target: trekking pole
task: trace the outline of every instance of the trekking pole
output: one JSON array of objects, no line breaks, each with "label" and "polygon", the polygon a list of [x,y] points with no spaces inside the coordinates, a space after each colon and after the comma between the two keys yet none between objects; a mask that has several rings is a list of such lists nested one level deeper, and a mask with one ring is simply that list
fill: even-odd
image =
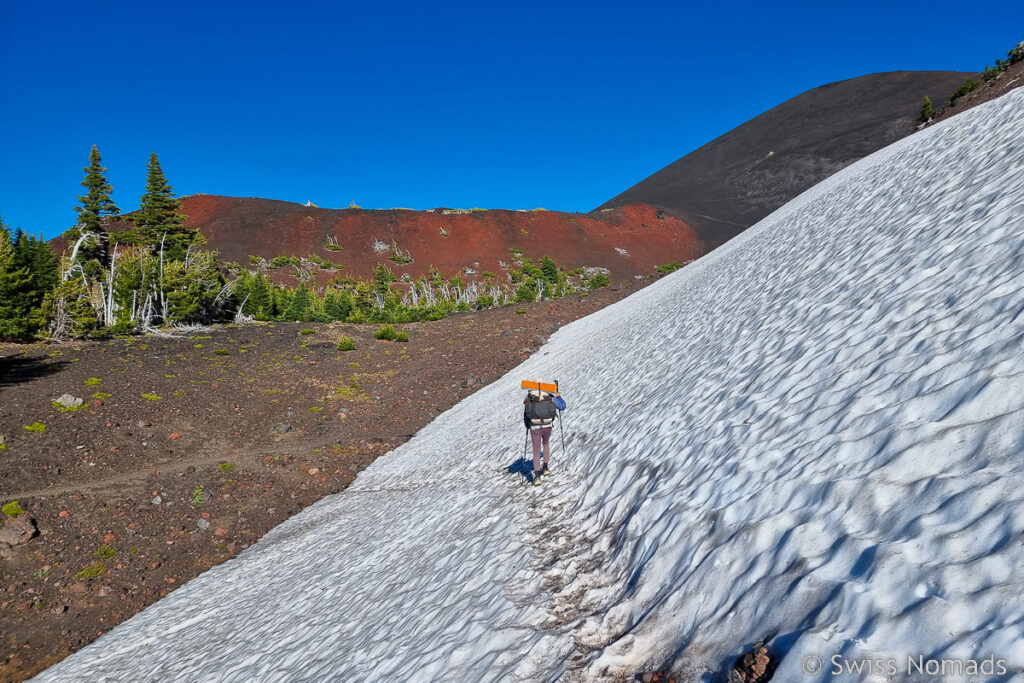
[{"label": "trekking pole", "polygon": [[[528,427],[526,430],[526,438],[524,444],[524,449],[522,459],[525,468],[527,459],[527,450],[529,445],[530,437],[530,431]],[[524,480],[526,479],[526,474],[525,469],[523,472]]]},{"label": "trekking pole", "polygon": [[[558,419],[560,436],[562,451],[562,457],[566,457],[566,454],[564,442],[564,431],[561,414],[563,411],[560,410],[559,413],[559,421]],[[560,393],[558,381],[555,379],[556,391],[558,393]]]}]

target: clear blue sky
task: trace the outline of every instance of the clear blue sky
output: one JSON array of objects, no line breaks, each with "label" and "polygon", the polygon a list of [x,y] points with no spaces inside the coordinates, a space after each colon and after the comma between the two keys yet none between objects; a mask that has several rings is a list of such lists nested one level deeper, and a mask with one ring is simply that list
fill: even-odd
[{"label": "clear blue sky", "polygon": [[648,2],[632,8],[625,2],[306,2],[78,1],[16,2],[0,1],[0,214],[9,225],[51,237],[72,226],[90,145],[98,144],[120,209],[137,209],[149,153],[155,150],[176,193],[267,197],[331,207],[434,207],[543,208],[586,212],[683,155],[784,100],[824,83],[886,70],[980,70],[1024,38],[1024,3],[1008,3],[988,12],[977,3],[801,2]]}]

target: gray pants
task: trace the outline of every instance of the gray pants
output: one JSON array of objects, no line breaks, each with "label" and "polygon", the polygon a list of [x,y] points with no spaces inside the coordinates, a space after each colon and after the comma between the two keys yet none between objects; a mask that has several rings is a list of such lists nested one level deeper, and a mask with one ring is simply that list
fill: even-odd
[{"label": "gray pants", "polygon": [[542,470],[541,459],[541,449],[543,444],[544,460],[549,464],[551,459],[551,454],[549,441],[552,431],[551,426],[537,429],[531,429],[530,432],[533,448],[533,466],[535,471]]}]

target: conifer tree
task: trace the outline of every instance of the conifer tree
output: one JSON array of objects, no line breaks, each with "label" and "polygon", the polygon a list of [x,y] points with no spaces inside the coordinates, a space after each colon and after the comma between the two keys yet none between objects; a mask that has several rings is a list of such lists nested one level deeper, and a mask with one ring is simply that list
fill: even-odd
[{"label": "conifer tree", "polygon": [[544,279],[549,283],[554,284],[558,282],[558,269],[556,264],[549,256],[545,255],[542,260],[540,268],[543,273]]},{"label": "conifer tree", "polygon": [[10,234],[5,225],[0,221],[0,339],[24,339],[28,334],[26,295],[31,286],[31,277],[27,268],[17,266]]},{"label": "conifer tree", "polygon": [[160,166],[156,153],[152,152],[149,160],[146,187],[145,192],[140,201],[140,209],[132,217],[140,240],[155,252],[160,251],[162,242],[166,260],[183,260],[188,247],[195,239],[195,233],[183,226],[185,216],[179,213],[181,202],[174,194]]},{"label": "conifer tree", "polygon": [[934,116],[934,109],[931,101],[929,97],[925,96],[921,112],[917,122],[922,123],[927,123]]},{"label": "conifer tree", "polygon": [[311,294],[304,281],[295,291],[284,314],[285,319],[289,320],[307,322],[311,320],[313,312],[313,300]]},{"label": "conifer tree", "polygon": [[80,258],[84,260],[95,258],[106,266],[108,255],[108,235],[105,228],[105,223],[109,218],[119,215],[120,211],[111,198],[113,189],[105,176],[106,169],[101,164],[101,157],[97,146],[93,144],[89,157],[89,165],[84,168],[85,177],[81,184],[86,190],[86,194],[77,198],[82,205],[75,207],[78,217],[78,228],[80,232],[90,232],[96,235],[96,242],[90,244],[80,251]]},{"label": "conifer tree", "polygon": [[55,255],[42,237],[32,236],[18,229],[13,240],[13,248],[14,268],[28,271],[29,283],[24,292],[23,304],[25,313],[34,321],[28,326],[32,332],[38,328],[39,310],[47,294],[53,291],[59,281],[58,264]]}]

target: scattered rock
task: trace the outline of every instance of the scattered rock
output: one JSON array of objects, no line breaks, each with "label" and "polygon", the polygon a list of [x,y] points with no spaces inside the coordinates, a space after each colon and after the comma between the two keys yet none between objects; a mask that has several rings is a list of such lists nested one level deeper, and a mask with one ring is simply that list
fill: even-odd
[{"label": "scattered rock", "polygon": [[152,504],[156,505],[160,505],[163,501],[162,497],[158,495],[151,500]]},{"label": "scattered rock", "polygon": [[228,530],[222,527],[218,527],[214,532],[214,535],[219,536],[225,536],[228,532]]},{"label": "scattered rock", "polygon": [[315,475],[319,473],[320,472],[319,468],[315,467],[308,469],[308,473],[311,475]]},{"label": "scattered rock", "polygon": [[[14,554],[13,547],[6,543],[0,543],[0,559],[9,559],[13,558]],[[4,602],[4,606],[8,605]]]},{"label": "scattered rock", "polygon": [[64,518],[69,517],[70,515],[70,511],[68,510],[61,510],[59,513],[59,517]]},{"label": "scattered rock", "polygon": [[197,527],[201,530],[206,530],[209,528],[210,524],[208,520],[204,518],[200,518],[197,522]]},{"label": "scattered rock", "polygon": [[88,594],[89,590],[88,585],[84,582],[77,582],[67,587],[72,596],[76,598],[81,598]]},{"label": "scattered rock", "polygon": [[53,401],[65,408],[71,409],[72,408],[76,408],[82,405],[84,401],[80,398],[78,398],[66,393]]},{"label": "scattered rock", "polygon": [[273,426],[273,431],[279,434],[284,434],[290,432],[292,429],[292,425],[285,423],[281,423]]},{"label": "scattered rock", "polygon": [[23,515],[15,517],[9,517],[5,525],[0,530],[0,543],[6,544],[10,546],[16,546],[24,544],[28,542],[37,535],[38,530],[34,519],[28,518]]},{"label": "scattered rock", "polygon": [[139,420],[137,423],[139,427],[143,428],[147,428],[152,426],[152,423],[148,420]]},{"label": "scattered rock", "polygon": [[750,652],[743,655],[737,660],[729,674],[728,683],[763,683],[771,679],[775,666],[763,641],[755,644]]},{"label": "scattered rock", "polygon": [[112,592],[110,586],[104,585],[99,588],[97,592],[98,592],[99,596],[104,597],[108,596]]},{"label": "scattered rock", "polygon": [[112,543],[115,539],[115,534],[111,533],[107,533],[103,538],[103,542],[106,544]]},{"label": "scattered rock", "polygon": [[170,440],[177,440],[181,438],[181,434],[174,432],[169,435]]},{"label": "scattered rock", "polygon": [[638,677],[642,683],[676,683],[676,679],[672,677],[667,673],[662,671],[651,673],[645,673]]}]

